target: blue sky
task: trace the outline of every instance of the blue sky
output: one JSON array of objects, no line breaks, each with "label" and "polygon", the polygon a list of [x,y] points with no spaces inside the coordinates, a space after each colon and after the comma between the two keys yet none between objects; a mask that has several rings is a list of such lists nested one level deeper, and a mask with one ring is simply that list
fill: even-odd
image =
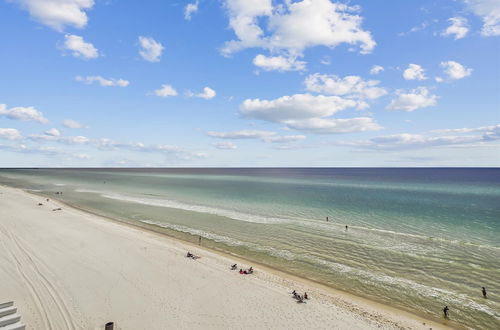
[{"label": "blue sky", "polygon": [[342,1],[318,0],[288,1],[254,0],[124,1],[108,0],[0,0],[0,73],[0,167],[64,166],[474,166],[500,166],[500,2],[493,0],[418,1]]}]

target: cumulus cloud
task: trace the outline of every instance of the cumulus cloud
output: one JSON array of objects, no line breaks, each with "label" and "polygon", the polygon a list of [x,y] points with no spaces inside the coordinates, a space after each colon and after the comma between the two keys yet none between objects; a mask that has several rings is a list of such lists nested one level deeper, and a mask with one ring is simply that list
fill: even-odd
[{"label": "cumulus cloud", "polygon": [[287,71],[301,71],[305,70],[306,62],[297,60],[295,57],[273,56],[268,57],[259,53],[253,60],[253,64],[261,69],[265,71],[278,71],[282,72]]},{"label": "cumulus cloud", "polygon": [[337,96],[314,95],[308,94],[296,94],[291,96],[285,96],[272,100],[248,99],[243,102],[240,107],[240,114],[246,117],[284,124],[291,129],[304,131],[313,133],[324,134],[342,133],[375,130],[380,129],[380,127],[372,118],[357,118],[343,119],[327,118],[338,112],[348,108],[359,108],[365,102],[362,102]]},{"label": "cumulus cloud", "polygon": [[66,34],[64,43],[62,49],[71,51],[71,54],[75,57],[83,59],[94,59],[99,57],[99,53],[97,49],[90,43],[85,42],[81,36]]},{"label": "cumulus cloud", "polygon": [[64,126],[68,128],[76,129],[79,128],[83,128],[84,126],[78,122],[70,119],[67,119],[63,121],[63,126]]},{"label": "cumulus cloud", "polygon": [[160,97],[164,98],[178,95],[177,91],[170,85],[166,84],[164,84],[158,89],[153,91],[153,95],[154,94]]},{"label": "cumulus cloud", "polygon": [[[475,146],[479,144],[484,144],[496,141],[500,141],[500,125],[487,126],[475,128],[449,129],[437,130],[425,133],[417,134],[410,134],[406,133],[375,137],[369,140],[363,141],[342,142],[338,144],[363,149],[390,150],[403,150],[425,148],[451,146]],[[466,133],[478,133],[474,134],[463,135]]]},{"label": "cumulus cloud", "polygon": [[240,107],[240,113],[244,116],[274,122],[286,122],[287,120],[304,119],[316,117],[325,117],[330,116],[337,112],[350,107],[356,107],[358,102],[336,96],[328,96],[320,95],[316,96],[309,94],[297,94],[290,96],[285,96],[272,100],[248,99],[243,102]]},{"label": "cumulus cloud", "polygon": [[467,68],[461,64],[457,62],[453,61],[447,61],[445,62],[441,62],[441,66],[443,69],[445,74],[447,74],[450,79],[454,79],[456,80],[464,78],[472,74],[473,69],[469,68]]},{"label": "cumulus cloud", "polygon": [[387,94],[387,91],[383,88],[376,86],[381,82],[374,80],[365,81],[360,76],[345,76],[343,79],[335,75],[330,75],[315,73],[317,74],[312,74],[307,77],[304,82],[307,90],[312,92],[343,96],[350,98],[375,99]]},{"label": "cumulus cloud", "polygon": [[481,32],[483,36],[500,36],[500,2],[496,0],[463,0],[468,6],[471,11],[476,15],[482,18],[483,22],[483,26]]},{"label": "cumulus cloud", "polygon": [[257,130],[239,130],[241,131],[223,132],[219,132],[211,131],[207,132],[207,135],[212,137],[224,139],[253,139],[260,140],[264,142],[277,143],[286,143],[293,142],[305,139],[305,136],[299,135],[280,136],[275,132],[271,131]]},{"label": "cumulus cloud", "polygon": [[376,75],[382,72],[383,70],[384,72],[384,68],[382,66],[378,65],[373,65],[372,68],[371,68],[369,73],[372,75]]},{"label": "cumulus cloud", "polygon": [[409,64],[408,68],[403,72],[403,75],[404,79],[409,80],[423,80],[427,79],[425,75],[425,71],[420,65],[414,64]]},{"label": "cumulus cloud", "polygon": [[437,95],[432,95],[426,87],[418,87],[407,92],[403,90],[396,91],[397,98],[392,100],[390,104],[386,108],[389,110],[401,110],[409,112],[422,108],[436,105],[437,101]]},{"label": "cumulus cloud", "polygon": [[213,144],[215,148],[223,150],[232,150],[237,149],[237,147],[234,143],[226,141],[224,142],[218,142]]},{"label": "cumulus cloud", "polygon": [[185,6],[184,11],[184,18],[187,20],[191,20],[193,14],[197,12],[198,10],[199,1],[198,0],[193,3],[190,3]]},{"label": "cumulus cloud", "polygon": [[51,136],[56,136],[56,137],[61,135],[60,131],[55,128],[51,128],[53,129],[50,129],[46,131],[45,132],[46,135]]},{"label": "cumulus cloud", "polygon": [[209,87],[204,87],[203,92],[193,95],[196,96],[196,97],[206,99],[206,100],[214,98],[216,95],[216,91]]},{"label": "cumulus cloud", "polygon": [[298,130],[316,134],[327,134],[346,133],[368,131],[374,131],[382,129],[380,125],[376,123],[374,119],[369,117],[358,117],[356,118],[341,119],[329,118],[312,118],[304,120],[294,120],[288,121],[288,127]]},{"label": "cumulus cloud", "polygon": [[141,49],[139,53],[144,60],[151,62],[159,62],[164,49],[162,44],[149,37],[139,36],[139,42]]},{"label": "cumulus cloud", "polygon": [[94,4],[94,0],[11,0],[20,4],[22,8],[26,9],[35,20],[58,31],[62,31],[66,25],[78,28],[82,28],[86,26],[88,21],[86,10],[90,10]]},{"label": "cumulus cloud", "polygon": [[42,113],[33,107],[16,107],[8,109],[5,104],[0,104],[0,117],[3,116],[9,119],[25,121],[34,121],[43,124],[48,123],[48,120],[44,117]]},{"label": "cumulus cloud", "polygon": [[13,140],[17,140],[22,138],[22,136],[20,132],[16,129],[12,128],[0,128],[0,139]]},{"label": "cumulus cloud", "polygon": [[[257,0],[253,1],[237,0],[225,0],[225,6],[229,15],[229,25],[237,36],[237,40],[227,41],[222,50],[223,54],[228,55],[243,49],[256,47],[268,49],[272,51],[283,51],[289,54],[296,55],[301,54],[305,48],[317,46],[326,46],[332,48],[344,43],[350,45],[359,45],[362,53],[368,53],[372,51],[376,44],[369,31],[361,29],[362,17],[356,14],[358,8],[339,3],[334,3],[329,0],[320,0],[286,1],[273,7],[272,0]],[[259,24],[263,19],[267,19],[267,24]]]},{"label": "cumulus cloud", "polygon": [[450,26],[444,31],[443,31],[441,35],[446,36],[454,36],[455,40],[463,38],[467,35],[469,29],[467,25],[467,19],[466,19],[462,17],[453,17],[448,19],[449,23],[450,21]]},{"label": "cumulus cloud", "polygon": [[82,82],[86,84],[90,84],[97,83],[101,86],[106,87],[112,86],[125,87],[129,85],[129,81],[128,80],[120,79],[112,79],[114,78],[107,79],[100,76],[90,76],[84,77],[80,76],[76,76],[75,79],[77,81]]}]

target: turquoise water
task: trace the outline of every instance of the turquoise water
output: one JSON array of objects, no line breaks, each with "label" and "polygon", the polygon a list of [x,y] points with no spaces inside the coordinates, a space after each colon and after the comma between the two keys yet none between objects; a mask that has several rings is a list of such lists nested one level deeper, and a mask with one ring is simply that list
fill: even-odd
[{"label": "turquoise water", "polygon": [[[0,183],[26,188],[54,196],[55,190],[64,192],[59,198],[102,214],[162,229],[184,239],[195,240],[202,235],[204,245],[217,247],[323,283],[341,289],[411,310],[439,317],[443,305],[449,305],[453,319],[469,327],[481,329],[500,329],[500,169],[148,169],[46,170],[0,170]],[[480,286],[485,286],[489,292],[489,299],[483,299]]]}]

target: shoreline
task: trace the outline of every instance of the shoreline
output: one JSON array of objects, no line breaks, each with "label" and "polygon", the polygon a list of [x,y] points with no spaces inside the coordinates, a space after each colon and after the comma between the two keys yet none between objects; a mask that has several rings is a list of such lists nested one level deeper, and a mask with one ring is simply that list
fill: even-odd
[{"label": "shoreline", "polygon": [[175,237],[160,229],[156,231],[153,225],[135,224],[125,220],[121,220],[105,215],[68,203],[47,195],[8,186],[0,185],[0,189],[10,189],[24,193],[33,197],[47,198],[74,211],[83,213],[96,218],[99,222],[103,220],[125,228],[137,230],[146,234],[153,235],[159,240],[172,242],[194,250],[200,250],[206,254],[214,254],[225,259],[248,265],[253,265],[258,271],[259,276],[263,276],[265,281],[286,286],[291,290],[296,287],[302,288],[313,293],[313,299],[331,303],[341,309],[350,311],[366,320],[380,322],[386,325],[390,324],[396,328],[402,329],[406,328],[439,329],[465,329],[465,327],[457,323],[398,307],[393,306],[368,298],[356,295],[324,284],[306,277],[302,277],[260,262],[214,247],[208,247]]}]

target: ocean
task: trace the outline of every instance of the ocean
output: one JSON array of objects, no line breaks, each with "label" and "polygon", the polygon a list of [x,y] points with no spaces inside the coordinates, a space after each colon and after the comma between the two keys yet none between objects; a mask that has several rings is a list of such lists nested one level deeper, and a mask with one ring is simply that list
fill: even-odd
[{"label": "ocean", "polygon": [[[157,230],[184,240],[195,242],[202,236],[202,245],[226,251],[329,286],[424,315],[440,317],[444,306],[449,306],[451,319],[473,329],[500,329],[500,169],[488,168],[258,168],[156,169],[143,168],[139,169],[0,169],[0,184],[18,187],[64,201],[96,213]],[[488,291],[488,299],[484,299],[481,292],[483,285]]]}]

